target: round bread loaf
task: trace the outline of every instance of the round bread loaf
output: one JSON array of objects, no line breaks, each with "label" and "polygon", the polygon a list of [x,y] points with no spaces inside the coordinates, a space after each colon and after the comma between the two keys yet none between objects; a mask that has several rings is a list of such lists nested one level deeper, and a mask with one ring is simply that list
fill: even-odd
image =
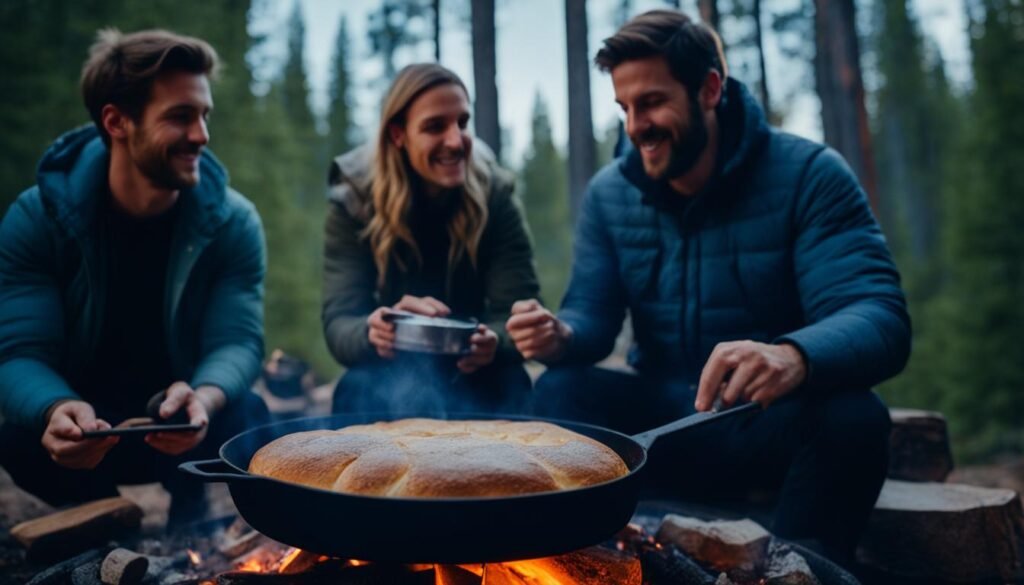
[{"label": "round bread loaf", "polygon": [[395,497],[496,497],[577,488],[609,481],[627,474],[629,469],[615,452],[600,442],[549,423],[494,420],[451,421],[415,418],[346,427],[339,430],[322,430],[289,434],[270,442],[254,454],[249,466],[250,473],[323,489],[354,494]]}]

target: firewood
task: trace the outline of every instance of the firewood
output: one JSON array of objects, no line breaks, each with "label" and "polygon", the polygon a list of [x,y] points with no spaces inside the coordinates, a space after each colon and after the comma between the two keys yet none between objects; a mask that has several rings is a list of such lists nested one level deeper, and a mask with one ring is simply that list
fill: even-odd
[{"label": "firewood", "polygon": [[890,437],[890,457],[888,478],[910,481],[919,481],[944,482],[953,468],[953,461],[947,429],[946,421],[941,413],[919,410],[894,408],[889,410],[893,424]]},{"label": "firewood", "polygon": [[456,565],[436,565],[435,569],[436,579],[436,585],[481,585],[482,581],[482,576]]},{"label": "firewood", "polygon": [[1024,536],[1024,515],[1018,495],[1014,491],[944,483],[913,483],[887,479],[864,534],[858,554],[859,560],[890,574],[926,580],[943,580],[956,582],[1013,581],[1024,578]]},{"label": "firewood", "polygon": [[27,549],[27,556],[35,562],[48,562],[69,556],[83,550],[105,543],[112,538],[129,531],[139,529],[143,513],[138,505],[122,497],[115,497],[95,501],[60,511],[16,525],[10,531],[11,536]]},{"label": "firewood", "polygon": [[100,568],[100,578],[105,585],[133,585],[141,581],[145,575],[149,565],[149,560],[144,556],[123,548],[116,548],[107,555]]},{"label": "firewood", "polygon": [[657,542],[674,545],[701,564],[714,570],[727,572],[731,578],[741,580],[753,579],[760,575],[763,569],[771,536],[763,527],[749,519],[734,521],[706,521],[670,514],[664,518],[656,536]]},{"label": "firewood", "polygon": [[572,583],[579,585],[603,585],[609,583],[615,583],[619,585],[640,585],[642,581],[640,561],[636,558],[617,551],[599,547],[592,547],[553,557],[485,565],[483,581],[489,585],[520,585],[537,582]]},{"label": "firewood", "polygon": [[218,546],[218,550],[225,558],[232,559],[239,557],[264,544],[269,543],[269,538],[254,530],[237,537],[229,537],[225,534],[225,541]]}]

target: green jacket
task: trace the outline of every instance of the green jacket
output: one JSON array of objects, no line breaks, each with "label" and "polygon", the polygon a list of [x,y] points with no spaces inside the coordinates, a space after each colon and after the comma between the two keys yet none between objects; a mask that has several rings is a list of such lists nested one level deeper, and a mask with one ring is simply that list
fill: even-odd
[{"label": "green jacket", "polygon": [[[97,352],[106,294],[104,242],[95,223],[99,200],[106,192],[109,152],[92,125],[66,133],[49,148],[39,166],[36,185],[21,194],[0,222],[0,407],[6,420],[42,431],[46,409],[60,399],[82,399],[75,391],[75,380]],[[265,254],[262,227],[255,206],[227,186],[227,174],[210,152],[204,150],[200,164],[201,181],[196,188],[181,192],[181,207],[173,236],[166,281],[165,310],[167,341],[174,376],[195,386],[207,384],[218,386],[230,400],[249,389],[259,371],[263,350],[263,285]]]},{"label": "green jacket", "polygon": [[[368,240],[360,236],[373,214],[370,176],[371,152],[367,145],[335,158],[330,169],[325,241],[322,320],[327,344],[334,357],[343,365],[349,366],[377,359],[375,351],[368,339],[367,318],[377,307],[394,305],[410,288],[409,275],[391,265],[384,287],[377,287],[378,274]],[[465,255],[455,266],[449,265],[443,302],[456,314],[476,317],[499,336],[497,360],[521,360],[503,327],[514,301],[535,297],[539,292],[529,233],[520,204],[514,194],[514,181],[510,173],[496,165],[492,154],[477,140],[474,153],[490,171],[490,191],[488,199],[488,219],[480,243],[477,270]]]}]

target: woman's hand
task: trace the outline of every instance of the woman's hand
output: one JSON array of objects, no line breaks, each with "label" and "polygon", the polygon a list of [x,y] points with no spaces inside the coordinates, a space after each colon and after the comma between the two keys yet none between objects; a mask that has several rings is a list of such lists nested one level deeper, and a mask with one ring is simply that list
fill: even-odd
[{"label": "woman's hand", "polygon": [[380,357],[387,359],[394,359],[395,325],[384,317],[394,310],[407,312],[432,317],[443,317],[449,315],[451,311],[444,303],[431,297],[418,297],[406,295],[392,307],[380,307],[370,314],[367,320],[368,328],[368,338]]},{"label": "woman's hand", "polygon": [[496,333],[481,323],[477,330],[470,338],[471,346],[470,353],[458,360],[457,365],[460,371],[467,374],[472,373],[479,369],[493,362],[498,344],[498,338]]}]

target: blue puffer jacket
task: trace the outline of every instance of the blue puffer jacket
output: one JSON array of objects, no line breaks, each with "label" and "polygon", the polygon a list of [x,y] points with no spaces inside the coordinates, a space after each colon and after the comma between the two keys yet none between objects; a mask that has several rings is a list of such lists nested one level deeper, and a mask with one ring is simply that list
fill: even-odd
[{"label": "blue puffer jacket", "polygon": [[735,340],[794,343],[803,353],[809,366],[806,387],[866,389],[901,371],[910,355],[910,324],[898,274],[862,189],[841,156],[825,146],[768,128],[762,110],[741,83],[729,79],[718,113],[721,126],[719,161],[713,182],[688,205],[664,183],[654,183],[644,173],[638,152],[630,152],[602,169],[589,184],[577,226],[572,277],[559,316],[576,331],[565,358],[568,363],[592,363],[609,354],[628,308],[635,337],[629,361],[638,371],[697,383],[702,367],[717,343]]},{"label": "blue puffer jacket", "polygon": [[[106,192],[109,152],[92,125],[65,134],[47,150],[38,168],[37,185],[21,194],[0,222],[0,407],[6,420],[42,432],[45,410],[57,400],[78,398],[74,382],[96,353],[106,291],[105,256],[95,221],[98,198]],[[262,227],[254,206],[227,186],[227,173],[207,150],[200,159],[201,181],[196,188],[182,192],[179,215],[171,245],[165,301],[167,340],[174,377],[196,386],[207,384],[219,386],[230,399],[249,389],[259,371],[263,349],[263,282],[265,259]]]}]

